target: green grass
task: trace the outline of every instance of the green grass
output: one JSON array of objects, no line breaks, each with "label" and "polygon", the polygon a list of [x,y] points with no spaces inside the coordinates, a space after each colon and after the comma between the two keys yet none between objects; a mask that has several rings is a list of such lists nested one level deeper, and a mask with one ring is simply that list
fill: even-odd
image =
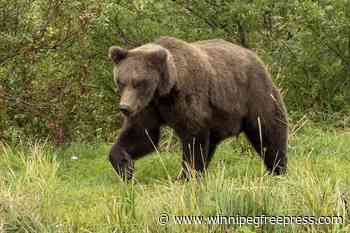
[{"label": "green grass", "polygon": [[[243,137],[226,141],[218,148],[205,180],[201,182],[176,183],[172,180],[177,175],[180,168],[180,151],[155,153],[136,162],[135,182],[124,183],[116,176],[107,159],[107,154],[111,145],[93,145],[77,144],[65,149],[57,149],[45,143],[22,144],[17,146],[0,146],[0,232],[161,232],[326,232],[350,232],[349,218],[350,210],[350,130],[323,129],[308,125],[298,130],[297,127],[291,130],[290,136],[288,176],[274,177],[267,175],[260,159],[246,142]],[[260,215],[273,216],[342,216],[346,223],[341,225],[241,225],[178,225],[174,224],[160,225],[157,217],[162,213],[167,213],[171,216],[180,215],[201,215],[205,216],[226,215],[256,216]],[[71,159],[75,155],[78,160]]]}]

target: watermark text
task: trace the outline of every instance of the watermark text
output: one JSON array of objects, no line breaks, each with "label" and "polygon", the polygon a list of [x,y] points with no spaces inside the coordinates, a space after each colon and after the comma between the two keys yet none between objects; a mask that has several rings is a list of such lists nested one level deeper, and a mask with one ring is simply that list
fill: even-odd
[{"label": "watermark text", "polygon": [[217,225],[261,225],[265,224],[280,225],[299,224],[297,225],[320,225],[339,224],[343,224],[343,216],[318,216],[320,217],[312,216],[264,216],[266,215],[258,216],[242,216],[238,215],[234,216],[225,216],[221,215],[209,216],[171,216],[166,213],[161,213],[158,218],[158,222],[160,225],[171,224],[187,224],[185,225],[194,224]]}]

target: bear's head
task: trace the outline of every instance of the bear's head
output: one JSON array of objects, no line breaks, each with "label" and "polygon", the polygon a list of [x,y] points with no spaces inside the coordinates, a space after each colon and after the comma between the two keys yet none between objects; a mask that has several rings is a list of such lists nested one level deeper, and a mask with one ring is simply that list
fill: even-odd
[{"label": "bear's head", "polygon": [[119,107],[124,115],[130,117],[135,115],[144,109],[151,101],[155,95],[164,96],[168,94],[174,86],[176,82],[176,69],[172,55],[167,49],[159,45],[153,44],[148,44],[128,51],[128,50],[113,46],[109,49],[109,56],[115,65],[114,70],[114,80],[119,89],[120,95],[120,103]]}]

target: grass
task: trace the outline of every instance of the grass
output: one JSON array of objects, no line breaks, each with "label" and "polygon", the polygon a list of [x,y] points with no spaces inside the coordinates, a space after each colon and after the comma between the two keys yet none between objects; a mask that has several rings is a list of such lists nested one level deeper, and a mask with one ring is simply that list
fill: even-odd
[{"label": "grass", "polygon": [[[58,149],[45,143],[22,144],[11,147],[0,144],[0,232],[153,232],[293,232],[350,232],[349,218],[350,214],[350,130],[324,129],[308,124],[300,128],[296,127],[291,130],[290,136],[288,176],[274,177],[267,175],[260,159],[246,142],[243,137],[226,141],[219,147],[204,182],[177,183],[173,181],[180,168],[180,151],[155,153],[142,159],[136,163],[135,182],[123,183],[115,174],[107,159],[107,153],[111,145],[101,144],[97,145],[75,144],[65,149]],[[271,216],[342,216],[345,224],[321,225],[226,225],[174,224],[160,225],[157,220],[161,213],[166,213],[170,216],[185,215],[201,215],[205,216],[226,215],[256,216],[260,215]]]}]

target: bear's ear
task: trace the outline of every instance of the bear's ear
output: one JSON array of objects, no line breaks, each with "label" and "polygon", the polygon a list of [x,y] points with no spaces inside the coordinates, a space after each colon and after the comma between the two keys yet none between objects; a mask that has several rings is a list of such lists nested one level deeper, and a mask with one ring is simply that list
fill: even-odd
[{"label": "bear's ear", "polygon": [[109,49],[109,58],[116,64],[117,64],[122,60],[126,58],[128,54],[128,51],[122,48],[115,46],[111,46]]},{"label": "bear's ear", "polygon": [[168,94],[175,85],[177,78],[177,74],[175,65],[172,54],[166,49],[164,48],[154,51],[151,58],[153,63],[154,64],[155,64],[159,67],[160,71],[160,81],[158,87],[158,92],[160,96],[164,96],[164,95]]},{"label": "bear's ear", "polygon": [[151,62],[153,64],[157,66],[161,66],[166,61],[167,55],[167,50],[162,48],[158,48],[155,50],[150,52],[148,56],[148,58]]}]

